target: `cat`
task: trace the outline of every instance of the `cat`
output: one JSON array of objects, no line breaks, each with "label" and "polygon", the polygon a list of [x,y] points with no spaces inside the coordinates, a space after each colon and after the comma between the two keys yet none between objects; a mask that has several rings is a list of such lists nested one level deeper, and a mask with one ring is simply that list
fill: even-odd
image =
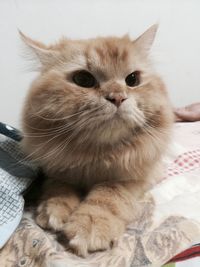
[{"label": "cat", "polygon": [[37,61],[38,65],[39,75],[32,84],[25,101],[22,116],[22,124],[24,135],[22,146],[30,158],[42,167],[46,175],[46,180],[36,213],[36,223],[43,228],[62,232],[69,241],[68,245],[77,255],[85,257],[91,252],[108,249],[116,244],[128,224],[136,218],[143,195],[162,175],[162,167],[161,160],[170,140],[173,117],[172,107],[164,84],[159,75],[154,72],[149,55],[157,30],[157,25],[153,25],[134,41],[127,35],[120,37],[101,37],[84,40],[73,40],[64,38],[54,45],[47,46],[20,33],[23,40]]}]

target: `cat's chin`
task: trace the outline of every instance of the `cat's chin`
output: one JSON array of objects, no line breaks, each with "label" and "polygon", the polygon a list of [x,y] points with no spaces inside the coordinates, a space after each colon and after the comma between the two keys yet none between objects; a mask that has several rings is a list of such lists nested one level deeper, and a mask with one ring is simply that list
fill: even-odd
[{"label": "cat's chin", "polygon": [[98,142],[102,143],[103,144],[110,144],[119,142],[123,140],[127,140],[131,136],[135,129],[140,127],[134,120],[133,116],[127,115],[128,114],[123,114],[123,116],[117,112],[114,114],[106,120],[104,120],[104,123],[98,129],[96,136],[98,136]]},{"label": "cat's chin", "polygon": [[111,132],[109,128],[108,129],[104,129],[103,131],[99,133],[98,138],[98,143],[101,144],[105,145],[106,144],[110,145],[115,144],[123,140],[128,134],[127,129],[123,128],[114,130],[112,131]]},{"label": "cat's chin", "polygon": [[110,120],[111,125],[112,123],[112,122],[128,129],[132,129],[140,127],[144,127],[143,126],[145,123],[145,118],[142,112],[141,113],[140,115],[135,114],[135,112],[131,112],[133,111],[125,108],[121,108],[123,109],[117,109],[115,113],[113,114],[111,119]]}]

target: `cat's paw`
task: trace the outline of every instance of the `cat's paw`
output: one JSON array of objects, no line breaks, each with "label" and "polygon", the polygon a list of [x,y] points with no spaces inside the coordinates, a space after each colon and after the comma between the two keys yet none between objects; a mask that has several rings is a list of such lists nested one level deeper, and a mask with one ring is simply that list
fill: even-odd
[{"label": "cat's paw", "polygon": [[64,204],[66,203],[59,202],[54,199],[48,199],[50,200],[45,200],[41,202],[36,211],[36,223],[41,227],[45,229],[49,229],[57,231],[61,230],[66,223],[71,213],[71,210],[68,205]]},{"label": "cat's paw", "polygon": [[109,249],[114,246],[117,242],[119,238],[123,233],[125,229],[125,223],[119,219],[111,214],[107,213],[99,214],[90,214],[92,213],[84,214],[78,212],[78,211],[71,215],[68,222],[63,229],[64,233],[67,237],[69,241],[69,248],[75,253],[80,256],[85,257],[87,256],[89,252],[100,251]]}]

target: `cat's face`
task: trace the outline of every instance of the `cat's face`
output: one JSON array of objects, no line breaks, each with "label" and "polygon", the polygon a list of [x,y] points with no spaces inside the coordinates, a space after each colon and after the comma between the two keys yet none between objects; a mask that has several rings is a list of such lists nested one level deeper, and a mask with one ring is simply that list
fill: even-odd
[{"label": "cat's face", "polygon": [[53,132],[57,138],[62,140],[63,136],[71,136],[71,140],[74,139],[84,142],[89,141],[94,144],[107,143],[113,144],[131,138],[134,133],[137,134],[141,128],[151,130],[151,127],[157,127],[166,122],[169,109],[169,105],[164,86],[158,77],[153,72],[148,57],[148,53],[157,28],[153,26],[134,42],[126,36],[122,38],[113,37],[74,41],[65,39],[61,40],[58,44],[47,47],[24,36],[23,38],[37,56],[41,64],[41,73],[33,84],[28,97],[24,115],[25,129],[29,129],[29,133],[32,132],[34,127],[45,139],[44,131],[52,132],[52,136],[46,138],[52,138]]}]

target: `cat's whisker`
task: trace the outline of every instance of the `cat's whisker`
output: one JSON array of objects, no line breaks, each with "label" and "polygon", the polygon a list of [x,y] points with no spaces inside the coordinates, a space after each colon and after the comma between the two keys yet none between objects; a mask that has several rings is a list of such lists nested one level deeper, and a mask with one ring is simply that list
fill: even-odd
[{"label": "cat's whisker", "polygon": [[[86,110],[82,110],[80,111],[67,116],[59,118],[51,118],[45,117],[41,115],[39,115],[39,113],[32,113],[33,118],[34,117],[36,117],[49,121],[60,121],[67,120],[76,116],[84,112]],[[40,113],[43,113],[43,112],[40,111]]]},{"label": "cat's whisker", "polygon": [[150,109],[146,107],[142,107],[142,110],[144,114],[147,114],[152,115],[156,117],[158,116],[159,118],[161,115],[161,114],[154,112],[156,111],[151,111]]},{"label": "cat's whisker", "polygon": [[[162,129],[159,127],[155,127],[155,125],[154,125],[157,121],[154,119],[149,119],[148,117],[148,121],[145,122],[145,125],[149,128],[154,132],[159,133],[164,135],[168,132],[167,131]],[[151,121],[151,125],[150,123]]]},{"label": "cat's whisker", "polygon": [[[36,162],[40,161],[38,160],[43,160],[48,158],[52,156],[53,155],[57,157],[64,149],[66,145],[68,145],[71,141],[76,136],[75,133],[75,129],[70,136],[69,135],[68,139],[64,139],[62,143],[61,141],[61,144],[51,150],[46,154],[43,156],[32,159],[31,160],[31,161]],[[88,120],[86,119],[83,123],[83,127],[85,127],[85,122]],[[41,147],[36,151],[35,151],[34,155],[37,151],[38,153],[38,150],[42,148],[43,149],[44,147],[45,146]],[[59,136],[58,135],[56,136],[55,137],[55,138]],[[30,155],[33,156],[33,153]],[[58,153],[55,152],[58,151]],[[45,144],[46,145],[48,142]],[[52,142],[52,139],[51,140]],[[63,149],[60,149],[61,148]]]},{"label": "cat's whisker", "polygon": [[137,109],[133,109],[134,117],[135,120],[136,118],[136,123],[141,126],[144,122],[144,120],[141,116],[141,115]]},{"label": "cat's whisker", "polygon": [[[60,136],[61,134],[66,133],[70,131],[72,131],[71,138],[74,134],[75,136],[75,130],[78,130],[74,128],[66,128],[66,130],[64,129],[55,136],[46,142],[41,146],[37,149],[35,150],[26,157],[23,161],[26,160],[37,161],[40,159],[43,159],[52,155],[52,152],[49,156],[45,155],[45,157],[41,157],[36,159],[32,159],[32,156],[38,152],[42,149],[48,144],[52,141]],[[73,125],[74,126],[82,126],[83,129],[85,127],[85,123],[88,119],[88,117],[84,119],[86,120],[80,121],[84,118],[82,118],[79,120],[74,122]],[[101,109],[105,104],[104,104],[100,106],[99,107],[92,110],[90,110],[90,114],[94,113],[96,111]],[[79,125],[77,124],[81,122],[81,124]],[[87,115],[89,115],[88,112]],[[72,137],[71,139],[73,139]],[[61,147],[60,145],[59,147]],[[59,149],[58,147],[57,149]]]},{"label": "cat's whisker", "polygon": [[[40,151],[40,150],[44,148],[44,146],[51,142],[52,141],[60,135],[61,134],[58,134],[56,135],[52,138],[43,144],[42,147],[40,144],[39,148],[35,149],[31,154],[30,152],[28,156],[27,154],[27,156],[23,158],[24,159],[19,161],[15,164],[21,163],[23,164],[23,163],[28,161],[35,162],[36,160],[32,158],[34,155],[35,154]],[[12,166],[15,165],[14,163]]]},{"label": "cat's whisker", "polygon": [[145,128],[143,129],[146,134],[150,137],[155,144],[155,145],[160,144],[161,140],[161,138],[154,134],[152,130],[151,132],[148,127],[150,126],[147,127],[143,127]]},{"label": "cat's whisker", "polygon": [[[157,136],[155,136],[153,132],[155,131],[156,131],[157,134],[158,132],[161,133],[165,134],[161,129],[157,128],[156,128],[151,125],[145,120],[146,121],[143,121],[144,130],[147,130],[147,128],[150,128],[154,131],[152,132],[147,131],[149,132],[147,133],[149,133],[157,139]],[[135,110],[135,116],[142,122],[141,120],[143,119],[141,118],[139,113],[135,108],[134,112]],[[154,119],[152,119],[152,120],[148,118],[148,120],[155,122],[157,121]],[[146,126],[148,127],[145,127]]]},{"label": "cat's whisker", "polygon": [[77,121],[73,121],[72,123],[61,126],[63,127],[54,131],[51,131],[51,129],[49,129],[49,133],[47,134],[48,133],[37,134],[31,133],[33,134],[25,134],[24,137],[31,137],[40,138],[44,137],[53,136],[56,134],[66,133],[70,131],[71,130],[73,130],[73,126],[77,123]]},{"label": "cat's whisker", "polygon": [[[133,112],[134,113],[134,117],[136,124],[140,125],[141,127],[142,125],[142,130],[150,137],[155,144],[159,143],[160,141],[161,143],[161,137],[160,139],[156,133],[162,133],[162,131],[156,128],[153,128],[150,124],[145,121],[143,117],[141,117],[141,113],[136,109],[134,109]],[[150,127],[152,131],[149,130]],[[136,132],[135,134],[137,134]]]},{"label": "cat's whisker", "polygon": [[[37,162],[37,163],[41,160],[47,159],[48,158],[52,156],[52,155],[56,156],[55,152],[58,150],[64,145],[65,141],[65,140],[62,142],[56,147],[52,150],[51,150],[47,153],[46,154],[39,157],[33,158],[32,157],[31,162]],[[54,164],[52,160],[52,165]]]},{"label": "cat's whisker", "polygon": [[[56,133],[66,132],[64,131],[71,128],[69,127],[72,126],[78,122],[74,121],[71,123],[69,123],[56,128],[51,128],[45,131],[51,131],[51,132],[47,134],[46,133],[36,134],[33,133],[28,135],[28,134],[23,136],[28,137],[45,137],[53,135]],[[89,110],[83,113],[82,111],[79,115],[81,115],[85,116],[99,109],[100,108],[101,108],[101,106],[99,107],[94,108],[96,109],[90,110]],[[32,128],[36,130],[38,130],[38,128],[35,128],[30,126],[30,128]],[[52,132],[52,129],[56,129],[57,130],[53,130]],[[28,124],[27,126],[29,126]]]},{"label": "cat's whisker", "polygon": [[[47,129],[40,129],[45,131],[44,135],[42,132],[39,136],[39,134],[33,134],[34,137],[37,136],[39,137],[44,136],[54,135],[56,133],[61,131],[59,130],[63,130],[65,129],[73,124],[75,123],[74,122],[70,123],[66,124],[68,125],[62,125],[58,127]],[[80,117],[81,115],[86,116],[86,115],[99,109],[100,107],[101,109],[101,105],[99,108],[99,106],[95,108],[91,110],[91,109],[84,111],[86,110],[82,110],[79,114],[79,112],[75,114],[73,114]],[[33,128],[35,130],[40,130],[39,128],[35,128],[30,126],[30,128]],[[50,129],[51,131],[51,133],[46,134]],[[73,115],[72,116],[69,116],[70,119]],[[30,135],[29,135],[30,137],[32,136]],[[29,126],[28,124],[27,126]]]},{"label": "cat's whisker", "polygon": [[[77,136],[84,127],[85,129],[85,121],[89,121],[92,118],[94,118],[94,116],[91,116],[89,117],[84,121],[80,123],[82,124],[78,124],[81,122],[78,122],[77,127],[74,132],[70,137],[65,144],[63,148],[63,150],[68,146],[75,136]],[[84,137],[85,142],[87,140],[88,142],[88,137],[89,137],[91,133],[88,128],[87,131],[87,135],[85,132]],[[68,149],[68,152],[72,152],[71,153],[76,150],[78,146],[78,142],[75,143],[77,144],[73,146],[70,151]],[[106,104],[104,104],[99,108],[103,108]],[[82,141],[79,145],[83,145],[83,139]]]},{"label": "cat's whisker", "polygon": [[[160,142],[160,138],[157,137],[159,136],[156,136],[151,130],[150,132],[148,128],[150,126],[148,125],[144,122],[143,124],[142,131],[146,133],[152,140],[152,141],[156,141],[154,142],[156,143]],[[145,127],[146,125],[147,127]]]},{"label": "cat's whisker", "polygon": [[[40,115],[40,113],[43,114],[44,112],[44,111],[42,108],[39,112],[33,113],[30,115],[33,117],[37,117],[41,118],[45,120],[52,121],[58,121],[67,120],[74,117],[75,116],[81,115],[83,113],[88,110],[87,106],[84,110],[83,107],[81,110],[77,112],[67,116],[59,118],[47,118],[43,116]],[[36,128],[32,127],[35,130],[48,131],[50,130],[48,129],[44,129]],[[61,126],[53,128],[50,129],[54,130],[52,129],[57,129],[62,128],[62,124]],[[88,104],[86,105],[94,103],[91,101],[86,103]],[[32,108],[32,103],[30,103],[30,104]],[[31,128],[31,126],[29,127]]]},{"label": "cat's whisker", "polygon": [[[76,126],[78,126],[75,130],[74,132],[67,141],[66,143],[65,141],[65,144],[62,150],[63,150],[68,146],[75,136],[77,136],[84,127],[85,129],[85,122],[89,120],[91,120],[89,119],[94,117],[92,116],[89,117],[79,125]],[[78,146],[78,142],[76,142],[76,146],[75,144],[72,149],[69,151],[68,149],[68,152],[72,152],[71,153],[75,150],[76,150]],[[87,134],[84,135],[86,141],[87,139],[88,141],[88,136],[90,136],[90,132],[87,128]],[[105,106],[105,104],[101,106],[101,108]],[[81,141],[81,145],[83,144]],[[60,152],[61,154],[61,151]]]},{"label": "cat's whisker", "polygon": [[[32,159],[35,161],[41,160],[42,159],[43,160],[50,157],[52,155],[56,156],[57,157],[64,149],[66,144],[69,144],[72,139],[76,136],[75,133],[75,128],[74,130],[70,136],[62,142],[61,143],[61,144],[52,150],[51,150],[46,154],[44,155],[46,156],[41,156],[40,158]],[[83,120],[83,127],[85,127],[85,123],[87,120],[87,118],[84,122]],[[56,151],[60,152],[57,154],[55,154]],[[60,149],[62,146],[63,148],[60,151]]]}]

